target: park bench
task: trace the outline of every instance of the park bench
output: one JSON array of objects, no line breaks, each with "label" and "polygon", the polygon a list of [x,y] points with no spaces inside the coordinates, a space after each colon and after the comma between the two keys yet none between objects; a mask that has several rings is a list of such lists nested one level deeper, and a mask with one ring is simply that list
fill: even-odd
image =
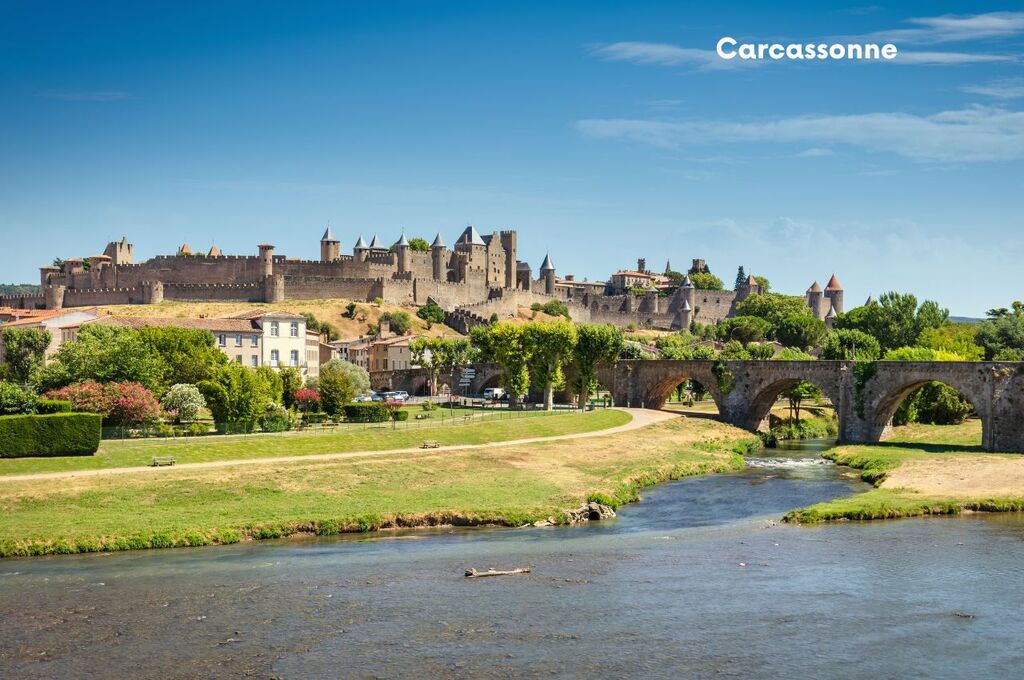
[{"label": "park bench", "polygon": [[155,467],[164,466],[171,466],[176,464],[176,458],[173,456],[154,456],[152,459],[151,466]]},{"label": "park bench", "polygon": [[425,419],[429,417],[427,414],[416,414],[414,418],[418,420],[422,419]]},{"label": "park bench", "polygon": [[427,449],[428,448],[441,448],[441,443],[436,440],[424,440],[421,448]]}]

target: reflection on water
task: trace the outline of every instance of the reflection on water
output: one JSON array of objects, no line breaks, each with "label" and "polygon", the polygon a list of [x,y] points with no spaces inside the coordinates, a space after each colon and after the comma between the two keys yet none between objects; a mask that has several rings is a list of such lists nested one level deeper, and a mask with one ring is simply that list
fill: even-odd
[{"label": "reflection on water", "polygon": [[[775,523],[786,510],[866,488],[853,474],[816,460],[823,443],[803,443],[765,452],[740,473],[682,480],[644,491],[642,502],[624,509],[616,520],[591,526],[532,530],[445,530],[285,541],[212,548],[0,562],[0,677],[260,677],[311,678],[360,677],[787,677],[792,678],[1017,677],[1024,664],[1021,566],[1024,562],[1024,525],[1019,514],[792,527]],[[533,574],[466,581],[465,568],[529,566]]]}]

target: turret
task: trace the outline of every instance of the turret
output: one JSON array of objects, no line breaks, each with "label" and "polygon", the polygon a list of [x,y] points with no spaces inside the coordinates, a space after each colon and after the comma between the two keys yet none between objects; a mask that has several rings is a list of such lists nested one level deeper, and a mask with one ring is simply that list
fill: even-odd
[{"label": "turret", "polygon": [[532,271],[530,265],[526,262],[518,262],[516,267],[517,287],[526,291],[530,291],[532,282]]},{"label": "turret", "polygon": [[272,276],[273,274],[273,262],[274,246],[269,244],[258,244],[259,253],[259,257],[261,261],[261,272],[263,277]]},{"label": "turret", "polygon": [[827,327],[831,329],[833,326],[835,319],[837,315],[837,311],[834,305],[830,305],[828,312],[825,316],[824,320]]},{"label": "turret", "polygon": [[843,313],[844,308],[843,301],[843,289],[834,273],[825,288],[824,295],[831,303],[831,306],[835,309],[836,313]]},{"label": "turret", "polygon": [[545,258],[540,268],[541,275],[544,281],[545,289],[545,293],[548,295],[554,295],[555,291],[555,268],[548,253]]},{"label": "turret", "polygon": [[682,306],[678,309],[672,327],[685,331],[689,329],[693,320],[693,314],[691,305],[684,299]]},{"label": "turret", "polygon": [[736,289],[736,302],[741,301],[752,295],[759,294],[761,289],[760,285],[752,274]]},{"label": "turret", "polygon": [[446,247],[439,231],[431,245],[432,275],[433,279],[437,281],[446,281],[447,279],[445,260]]},{"label": "turret", "polygon": [[51,275],[59,274],[61,271],[60,267],[51,265],[49,266],[40,267],[40,285],[44,288],[49,284]]},{"label": "turret", "polygon": [[364,261],[367,259],[368,247],[361,234],[353,247],[353,254],[355,258],[360,261]]},{"label": "turret", "polygon": [[517,233],[511,229],[500,232],[501,244],[504,250],[505,258],[505,275],[504,288],[515,288],[517,285]]},{"label": "turret", "polygon": [[161,304],[164,300],[164,290],[163,283],[159,281],[146,281],[141,284],[142,288],[143,304]]},{"label": "turret", "polygon": [[404,273],[409,271],[409,252],[410,248],[409,243],[403,230],[398,241],[393,245],[393,249],[397,257],[397,269],[399,273]]},{"label": "turret", "polygon": [[667,260],[666,263],[665,271],[664,273],[666,276],[670,274],[673,270],[672,271],[670,260]]},{"label": "turret", "polygon": [[823,319],[827,310],[823,305],[823,293],[819,283],[815,280],[807,290],[805,296],[806,302],[812,313],[816,318]]},{"label": "turret", "polygon": [[637,271],[641,273],[647,273],[646,258],[638,258],[637,263]]},{"label": "turret", "polygon": [[328,226],[321,239],[320,246],[321,262],[332,262],[340,259],[340,242],[334,236],[330,227]]},{"label": "turret", "polygon": [[687,273],[680,287],[683,293],[684,305],[688,305],[691,310],[695,308],[696,304],[696,290],[690,279],[689,275]]},{"label": "turret", "polygon": [[59,310],[63,308],[66,289],[65,285],[49,285],[44,289],[45,305],[46,309],[51,310]]}]

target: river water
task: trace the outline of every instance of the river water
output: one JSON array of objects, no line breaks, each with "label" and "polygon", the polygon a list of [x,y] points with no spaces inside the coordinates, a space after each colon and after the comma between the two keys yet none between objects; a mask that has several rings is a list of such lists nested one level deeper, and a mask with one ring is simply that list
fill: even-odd
[{"label": "river water", "polygon": [[[1024,518],[1020,515],[989,515],[795,527],[777,523],[786,510],[864,489],[856,475],[818,459],[819,443],[754,458],[742,473],[684,480],[651,489],[609,522],[573,528],[442,530],[268,542],[223,547],[0,561],[0,678],[388,677],[773,678],[1020,678],[1024,673]],[[528,575],[467,580],[463,570],[532,566]]]}]

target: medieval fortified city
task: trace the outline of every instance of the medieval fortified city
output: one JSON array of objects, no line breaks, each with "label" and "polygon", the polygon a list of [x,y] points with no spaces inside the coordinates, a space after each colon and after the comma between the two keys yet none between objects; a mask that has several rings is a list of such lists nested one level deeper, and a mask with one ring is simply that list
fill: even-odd
[{"label": "medieval fortified city", "polygon": [[736,3],[276,3],[100,3],[15,3],[0,19],[0,244],[0,678],[791,678],[1020,678],[1024,661],[1024,296],[1020,281],[1024,114],[1024,13],[960,3],[869,6]]}]

